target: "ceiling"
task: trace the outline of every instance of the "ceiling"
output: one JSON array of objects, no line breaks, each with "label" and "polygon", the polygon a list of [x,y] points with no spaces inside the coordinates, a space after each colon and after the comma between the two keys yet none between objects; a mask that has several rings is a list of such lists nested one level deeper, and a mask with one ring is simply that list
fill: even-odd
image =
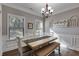
[{"label": "ceiling", "polygon": [[[45,4],[47,3],[5,3],[3,4],[11,7],[16,8],[29,13],[39,16],[41,16],[41,12],[40,14],[41,10],[41,8],[45,7]],[[53,15],[66,11],[79,7],[79,3],[48,3],[48,5],[52,7],[53,11],[54,9]]]}]

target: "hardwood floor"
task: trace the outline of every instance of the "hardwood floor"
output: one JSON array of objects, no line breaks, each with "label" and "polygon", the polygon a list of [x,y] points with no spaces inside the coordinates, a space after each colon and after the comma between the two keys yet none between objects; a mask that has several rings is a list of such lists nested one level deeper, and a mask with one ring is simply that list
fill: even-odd
[{"label": "hardwood floor", "polygon": [[[79,51],[77,51],[70,49],[62,47],[61,48],[60,50],[61,54],[60,56],[75,56],[79,56]],[[54,55],[54,52],[49,55],[50,56],[59,56],[58,54],[58,50],[56,50]]]},{"label": "hardwood floor", "polygon": [[[72,50],[67,48],[61,47],[61,56],[79,56],[79,51]],[[58,55],[56,50],[55,53],[56,57]]]},{"label": "hardwood floor", "polygon": [[[61,51],[60,49],[61,53],[61,56],[79,56],[79,51],[75,51],[67,48],[61,47]],[[18,50],[15,51],[11,52],[13,51],[6,53],[4,53],[3,56],[17,56],[17,52],[16,51]],[[58,56],[58,51],[56,50],[55,52],[55,56]],[[50,56],[54,56],[53,52],[51,55],[50,53]],[[24,49],[26,49],[25,47]],[[16,53],[15,54],[15,52],[16,52]],[[26,56],[26,55],[25,54],[25,56]]]}]

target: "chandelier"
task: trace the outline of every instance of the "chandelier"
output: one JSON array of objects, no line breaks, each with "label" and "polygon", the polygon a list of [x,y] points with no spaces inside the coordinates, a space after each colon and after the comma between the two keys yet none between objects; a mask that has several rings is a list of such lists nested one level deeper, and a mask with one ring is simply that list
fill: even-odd
[{"label": "chandelier", "polygon": [[41,9],[41,13],[43,17],[47,18],[52,15],[53,11],[53,9],[49,6],[48,5],[46,2],[46,7]]}]

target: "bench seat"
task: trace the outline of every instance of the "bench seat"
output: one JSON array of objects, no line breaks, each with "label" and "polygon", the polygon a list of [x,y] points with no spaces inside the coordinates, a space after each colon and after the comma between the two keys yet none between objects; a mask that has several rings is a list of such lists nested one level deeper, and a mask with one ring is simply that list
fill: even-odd
[{"label": "bench seat", "polygon": [[[40,56],[47,56],[51,53],[58,47],[60,47],[60,44],[56,42],[54,42],[50,44],[37,50],[33,52],[33,55]],[[60,52],[60,49],[59,50]]]}]

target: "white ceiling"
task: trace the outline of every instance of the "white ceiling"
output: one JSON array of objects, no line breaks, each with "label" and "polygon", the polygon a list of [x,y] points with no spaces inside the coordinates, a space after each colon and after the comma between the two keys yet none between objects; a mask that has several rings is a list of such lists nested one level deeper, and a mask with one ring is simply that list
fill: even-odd
[{"label": "white ceiling", "polygon": [[[11,3],[7,4],[7,3],[3,5],[5,5],[19,9],[32,14],[39,16],[41,16],[41,12],[40,14],[41,11],[41,8],[45,7],[45,4],[47,3]],[[66,11],[79,7],[79,3],[49,3],[47,4],[53,8],[51,9],[54,9],[53,15],[56,14]]]}]

